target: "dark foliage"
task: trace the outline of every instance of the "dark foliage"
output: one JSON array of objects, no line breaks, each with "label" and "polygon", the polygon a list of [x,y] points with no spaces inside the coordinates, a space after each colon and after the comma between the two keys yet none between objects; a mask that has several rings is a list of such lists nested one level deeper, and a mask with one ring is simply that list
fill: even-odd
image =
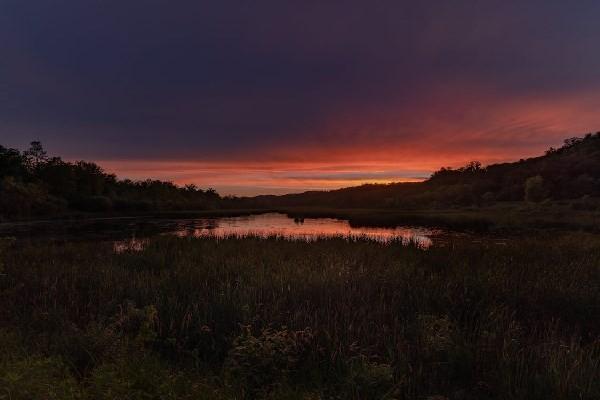
[{"label": "dark foliage", "polygon": [[0,218],[12,218],[53,215],[76,211],[85,212],[141,212],[155,210],[208,209],[215,208],[220,198],[213,189],[202,190],[193,185],[179,187],[172,183],[155,180],[136,181],[126,180],[118,180],[115,175],[104,172],[102,168],[94,163],[82,161],[74,162],[67,162],[58,157],[49,158],[39,142],[32,142],[29,150],[23,152],[0,146]]},{"label": "dark foliage", "polygon": [[[588,134],[581,138],[573,138],[565,140],[564,146],[558,149],[551,149],[543,156],[510,163],[495,164],[484,167],[477,161],[470,162],[464,167],[456,169],[442,168],[434,173],[429,179],[421,183],[366,184],[361,186],[323,192],[316,191],[280,196],[262,196],[236,200],[244,207],[299,207],[304,206],[344,208],[381,208],[424,209],[472,206],[486,206],[497,202],[524,201],[540,202],[546,199],[558,200],[600,197],[600,132],[593,134]],[[530,197],[526,197],[527,183],[530,179]]]},{"label": "dark foliage", "polygon": [[369,184],[329,191],[315,191],[279,196],[263,196],[239,198],[229,196],[222,198],[212,189],[202,190],[193,185],[179,187],[172,183],[149,179],[144,181],[118,180],[114,175],[105,173],[98,165],[88,162],[66,162],[58,157],[49,158],[39,142],[32,142],[30,150],[22,152],[0,146],[0,218],[13,218],[60,214],[73,211],[94,212],[142,213],[152,211],[232,209],[242,210],[287,209],[297,207],[325,207],[339,209],[374,209],[425,210],[489,206],[499,203],[525,201],[536,204],[546,201],[571,201],[574,208],[591,210],[599,208],[600,188],[600,132],[579,138],[567,139],[561,148],[548,150],[545,155],[512,163],[495,164],[484,167],[476,160],[459,169],[441,168],[426,181],[418,183]]},{"label": "dark foliage", "polygon": [[519,238],[497,245],[494,240],[456,240],[426,250],[399,242],[380,244],[366,240],[324,239],[312,242],[252,238],[234,239],[158,237],[142,247],[115,251],[112,243],[38,243],[0,242],[0,399],[268,399],[272,400],[327,399],[567,400],[600,398],[600,269],[600,241],[597,235],[570,234]]}]

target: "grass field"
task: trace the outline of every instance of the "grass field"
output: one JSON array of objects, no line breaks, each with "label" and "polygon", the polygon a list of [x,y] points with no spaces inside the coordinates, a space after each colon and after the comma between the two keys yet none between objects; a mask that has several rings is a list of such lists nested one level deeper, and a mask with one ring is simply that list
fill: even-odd
[{"label": "grass field", "polygon": [[455,399],[600,399],[600,236],[576,233],[510,241],[505,245],[459,241],[426,250],[398,243],[382,244],[360,240],[329,239],[308,243],[269,238],[226,239],[161,237],[150,241],[145,250],[115,253],[111,243],[50,243],[33,246],[4,240],[0,248],[0,399]]}]

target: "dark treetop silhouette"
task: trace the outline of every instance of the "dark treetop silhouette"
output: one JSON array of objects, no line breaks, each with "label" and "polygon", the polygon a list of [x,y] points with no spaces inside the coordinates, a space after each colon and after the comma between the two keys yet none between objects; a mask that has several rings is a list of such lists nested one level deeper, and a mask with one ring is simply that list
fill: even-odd
[{"label": "dark treetop silhouette", "polygon": [[593,199],[600,196],[600,132],[566,140],[560,149],[550,148],[545,155],[516,162],[490,165],[486,167],[475,161],[459,169],[441,168],[426,181],[417,183],[370,184],[330,191],[318,191],[278,196],[261,196],[241,198],[221,197],[212,189],[202,190],[192,184],[180,187],[172,183],[149,179],[142,181],[120,180],[113,174],[105,173],[100,166],[86,161],[67,162],[58,157],[48,157],[40,142],[32,142],[29,150],[21,151],[0,146],[0,217],[13,218],[62,214],[69,211],[90,212],[114,212],[135,213],[151,211],[206,210],[218,208],[256,209],[310,206],[317,207],[415,209],[446,208],[466,206],[484,206],[499,202],[516,201],[541,202],[547,200],[579,199],[581,204],[595,204]]},{"label": "dark treetop silhouette", "polygon": [[48,157],[39,142],[32,142],[29,150],[22,152],[0,146],[0,216],[9,217],[21,217],[58,214],[67,211],[106,212],[110,211],[141,212],[153,210],[192,209],[207,209],[216,207],[220,197],[213,189],[204,190],[197,188],[194,184],[179,187],[170,182],[149,179],[144,181],[118,180],[115,175],[106,173],[96,164],[84,161],[72,162],[63,161],[60,157]]},{"label": "dark treetop silhouette", "polygon": [[427,208],[443,208],[461,206],[481,206],[501,202],[526,200],[536,202],[548,199],[558,200],[587,198],[600,196],[600,132],[566,140],[561,148],[548,150],[544,156],[532,158],[511,163],[495,164],[483,168],[479,162],[471,162],[459,169],[443,168],[437,171],[426,181],[417,183],[370,184],[324,192],[310,192],[280,196],[260,196],[244,200],[245,207],[302,206],[324,206],[340,208],[391,208],[404,209]]}]

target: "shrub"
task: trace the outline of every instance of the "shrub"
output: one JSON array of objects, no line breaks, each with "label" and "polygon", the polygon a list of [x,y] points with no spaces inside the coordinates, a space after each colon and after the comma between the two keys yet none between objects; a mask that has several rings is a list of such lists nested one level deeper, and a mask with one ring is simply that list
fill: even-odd
[{"label": "shrub", "polygon": [[103,196],[89,196],[87,197],[82,197],[74,201],[71,205],[75,208],[82,211],[95,212],[101,212],[110,211],[112,208],[112,202],[110,198]]},{"label": "shrub", "polygon": [[571,203],[571,208],[575,210],[579,210],[594,211],[598,209],[599,203],[599,202],[588,195],[584,195],[578,200]]},{"label": "shrub", "polygon": [[525,200],[529,202],[540,202],[547,197],[547,191],[544,185],[544,179],[539,175],[528,178],[525,182]]},{"label": "shrub", "polygon": [[152,399],[163,400],[178,400],[182,399],[207,400],[217,400],[224,397],[217,391],[212,389],[201,381],[188,376],[181,372],[176,372],[170,368],[161,359],[148,355],[138,356],[134,355],[121,358],[115,362],[104,364],[95,369],[90,377],[86,382],[89,398],[96,400],[111,400],[115,399],[144,400]]},{"label": "shrub", "polygon": [[483,203],[487,205],[492,204],[495,202],[496,198],[495,194],[492,192],[488,191],[483,194],[481,199]]},{"label": "shrub", "polygon": [[241,392],[244,397],[251,397],[259,393],[267,393],[273,389],[275,385],[287,382],[295,373],[308,368],[308,362],[315,349],[315,343],[313,334],[309,328],[299,331],[265,329],[257,337],[252,334],[250,327],[245,327],[243,333],[236,338],[225,362],[226,373],[230,376],[230,380]]},{"label": "shrub", "polygon": [[79,377],[86,376],[92,369],[104,361],[116,357],[116,354],[120,351],[121,339],[112,329],[105,327],[97,323],[91,323],[84,329],[80,329],[73,324],[64,326],[58,334],[53,339],[53,343],[52,350],[56,353],[61,355],[65,362],[73,371]]},{"label": "shrub", "polygon": [[349,379],[345,381],[343,390],[347,392],[347,397],[362,399],[376,399],[395,398],[390,396],[394,393],[395,387],[393,371],[392,365],[368,360],[364,357],[359,357],[351,362],[350,368]]},{"label": "shrub", "polygon": [[30,356],[25,358],[0,362],[0,400],[27,400],[36,399],[59,400],[78,399],[82,398],[78,383],[61,360],[55,357],[47,357]]}]

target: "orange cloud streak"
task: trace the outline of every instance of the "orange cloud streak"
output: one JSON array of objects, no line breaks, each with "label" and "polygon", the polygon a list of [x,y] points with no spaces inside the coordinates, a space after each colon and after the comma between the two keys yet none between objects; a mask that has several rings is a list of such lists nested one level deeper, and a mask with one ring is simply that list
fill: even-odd
[{"label": "orange cloud streak", "polygon": [[460,87],[455,86],[430,94],[428,98],[416,99],[413,107],[395,110],[392,104],[377,110],[371,109],[359,114],[334,116],[320,135],[308,135],[306,140],[297,140],[292,144],[281,143],[261,149],[254,148],[245,153],[222,156],[225,160],[210,158],[203,160],[102,160],[99,164],[123,177],[135,179],[155,178],[169,180],[179,184],[194,183],[202,187],[214,187],[224,194],[247,194],[295,192],[312,189],[330,189],[367,183],[382,183],[423,180],[442,166],[460,166],[471,160],[479,160],[485,164],[509,161],[539,155],[550,146],[557,146],[568,135],[584,133],[600,126],[600,117],[597,112],[600,100],[596,92],[557,98],[537,97],[500,101],[492,89]]}]

